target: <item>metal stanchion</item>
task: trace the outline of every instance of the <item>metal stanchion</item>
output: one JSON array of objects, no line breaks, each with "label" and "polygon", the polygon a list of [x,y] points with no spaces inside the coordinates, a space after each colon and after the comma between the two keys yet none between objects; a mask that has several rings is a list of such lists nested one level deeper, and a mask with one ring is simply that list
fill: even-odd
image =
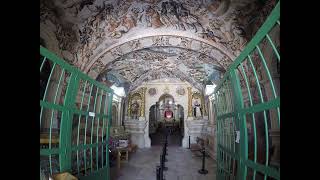
[{"label": "metal stanchion", "polygon": [[167,171],[168,169],[168,167],[165,167],[164,157],[163,153],[161,156],[160,154],[160,160],[161,166],[164,171]]},{"label": "metal stanchion", "polygon": [[165,180],[162,167],[160,166],[162,165],[158,166],[157,167],[157,179],[155,180]]},{"label": "metal stanchion", "polygon": [[156,168],[156,180],[162,180],[160,178],[161,168],[162,167],[158,166]]},{"label": "metal stanchion", "polygon": [[200,174],[207,174],[208,172],[209,171],[205,169],[205,148],[203,148],[202,151],[202,169],[201,169],[197,172]]},{"label": "metal stanchion", "polygon": [[167,145],[165,144],[163,148],[164,154],[164,155],[168,155],[167,150]]},{"label": "metal stanchion", "polygon": [[163,153],[162,153],[164,156],[164,162],[167,162],[168,161],[165,156],[168,154],[166,153],[167,151],[165,144],[163,147]]}]

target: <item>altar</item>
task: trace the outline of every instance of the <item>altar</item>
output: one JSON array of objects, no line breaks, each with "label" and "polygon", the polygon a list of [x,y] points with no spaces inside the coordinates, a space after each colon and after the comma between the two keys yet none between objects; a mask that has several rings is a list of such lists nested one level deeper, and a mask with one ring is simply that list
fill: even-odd
[{"label": "altar", "polygon": [[164,121],[165,123],[169,123],[173,121],[178,118],[176,114],[177,106],[174,99],[172,95],[166,94],[165,94],[160,97],[158,102],[159,106],[159,112],[161,116],[160,117],[160,121]]},{"label": "altar", "polygon": [[[201,133],[204,119],[207,119],[206,112],[204,105],[204,98],[202,94],[191,86],[184,83],[170,82],[167,85],[152,83],[142,85],[128,95],[128,112],[124,122],[126,130],[132,134],[131,138],[133,142],[138,145],[139,148],[147,148],[151,147],[151,142],[157,139],[152,139],[159,129],[166,127],[173,130],[176,129],[182,137],[181,141],[182,147],[188,147],[189,137],[191,135],[191,141]],[[189,123],[189,121],[196,121],[194,122]],[[180,92],[182,88],[183,92]]]}]

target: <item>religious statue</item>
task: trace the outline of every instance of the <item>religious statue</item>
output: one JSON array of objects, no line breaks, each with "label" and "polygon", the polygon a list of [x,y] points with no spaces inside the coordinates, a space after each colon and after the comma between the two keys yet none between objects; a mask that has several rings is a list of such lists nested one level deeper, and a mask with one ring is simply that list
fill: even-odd
[{"label": "religious statue", "polygon": [[131,112],[133,119],[138,119],[139,113],[139,103],[136,101],[134,101],[131,105]]},{"label": "religious statue", "polygon": [[194,117],[200,117],[201,115],[201,106],[197,100],[196,99],[194,106]]}]

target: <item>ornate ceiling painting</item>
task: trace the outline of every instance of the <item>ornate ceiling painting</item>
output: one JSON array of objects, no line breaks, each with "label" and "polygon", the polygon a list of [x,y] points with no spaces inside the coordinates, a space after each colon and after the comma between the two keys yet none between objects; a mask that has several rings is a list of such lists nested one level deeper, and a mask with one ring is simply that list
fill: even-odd
[{"label": "ornate ceiling painting", "polygon": [[122,77],[132,84],[150,80],[165,78],[170,78],[172,77],[180,79],[183,81],[187,81],[196,86],[196,87],[200,87],[202,82],[211,74],[217,72],[224,71],[224,67],[218,63],[218,61],[202,53],[197,52],[185,49],[174,47],[157,47],[153,48],[148,48],[136,51],[131,52],[118,58],[102,67],[106,67],[107,72],[117,71]]},{"label": "ornate ceiling painting", "polygon": [[217,81],[243,48],[254,31],[251,25],[264,20],[275,4],[275,0],[268,0],[261,10],[258,0],[201,0],[197,1],[185,0],[41,0],[40,7],[40,28],[44,37],[48,41],[47,35],[58,42],[63,58],[89,75],[94,78],[105,76],[108,80],[113,76],[130,84],[130,90],[133,90],[143,82],[163,78],[176,78],[190,83],[199,90],[203,88],[208,78]]}]

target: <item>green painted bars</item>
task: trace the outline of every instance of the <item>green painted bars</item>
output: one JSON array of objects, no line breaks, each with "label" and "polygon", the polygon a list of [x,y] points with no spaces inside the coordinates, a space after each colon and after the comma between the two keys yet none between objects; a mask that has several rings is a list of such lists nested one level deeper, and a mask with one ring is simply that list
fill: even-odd
[{"label": "green painted bars", "polygon": [[280,179],[280,97],[279,93],[280,85],[280,54],[279,50],[280,44],[280,1],[279,1],[265,22],[247,46],[229,67],[223,78],[217,86],[214,93],[214,101],[217,114],[216,122],[217,148],[217,180],[228,179],[265,179]]},{"label": "green painted bars", "polygon": [[40,173],[48,175],[52,175],[59,172],[69,172],[83,179],[109,179],[109,154],[108,150],[109,130],[111,115],[111,107],[113,94],[112,90],[92,79],[74,67],[71,66],[40,45],[40,144],[40,164],[41,166]]}]

